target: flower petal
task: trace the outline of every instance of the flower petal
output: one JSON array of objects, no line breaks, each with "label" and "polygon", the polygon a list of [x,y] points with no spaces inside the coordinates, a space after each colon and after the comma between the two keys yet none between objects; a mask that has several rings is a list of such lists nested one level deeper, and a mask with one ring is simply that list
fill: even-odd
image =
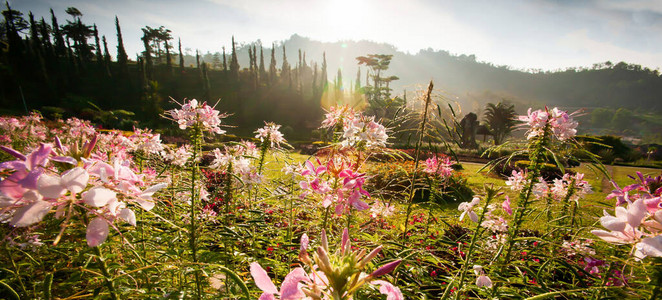
[{"label": "flower petal", "polygon": [[264,293],[260,296],[258,300],[276,300],[276,299],[274,295],[275,294],[271,294],[264,292],[266,293]]},{"label": "flower petal", "polygon": [[25,227],[36,223],[41,221],[47,214],[49,212],[52,205],[46,201],[36,201],[28,205],[22,207],[16,210],[10,223],[12,225],[18,227]]},{"label": "flower petal", "polygon": [[476,284],[479,287],[492,287],[492,283],[491,279],[487,276],[486,275],[482,275],[477,277]]},{"label": "flower petal", "polygon": [[28,155],[25,163],[27,170],[32,170],[39,165],[44,166],[48,161],[49,156],[52,151],[52,146],[49,144],[41,144],[39,148]]},{"label": "flower petal", "polygon": [[301,299],[306,296],[299,287],[299,282],[309,280],[307,275],[304,270],[300,267],[294,269],[286,276],[281,285],[280,294],[280,300],[294,300]]},{"label": "flower petal", "polygon": [[74,194],[80,193],[87,185],[89,180],[89,176],[88,172],[84,169],[80,167],[77,167],[69,170],[62,174],[62,185]]},{"label": "flower petal", "polygon": [[101,244],[106,240],[109,234],[109,227],[108,223],[105,219],[101,218],[96,218],[91,220],[87,227],[86,238],[88,246],[93,247],[99,246]]},{"label": "flower petal", "polygon": [[400,300],[404,299],[403,295],[400,290],[400,289],[394,286],[390,283],[386,281],[380,280],[373,280],[370,284],[379,285],[379,289],[380,293],[387,295],[387,300]]},{"label": "flower petal", "polygon": [[96,207],[102,207],[109,203],[112,199],[116,199],[116,193],[113,191],[103,187],[94,187],[88,191],[83,194],[82,198],[85,203],[91,206]]},{"label": "flower petal", "polygon": [[264,269],[256,262],[250,263],[250,272],[257,286],[265,293],[274,294],[279,293],[276,287],[273,283]]},{"label": "flower petal", "polygon": [[66,192],[66,190],[62,184],[62,179],[58,176],[47,174],[42,174],[37,181],[37,187],[40,193],[45,197],[54,199],[58,198]]},{"label": "flower petal", "polygon": [[118,217],[124,220],[128,223],[132,225],[132,226],[136,226],[136,218],[135,214],[131,209],[125,208],[119,211]]}]

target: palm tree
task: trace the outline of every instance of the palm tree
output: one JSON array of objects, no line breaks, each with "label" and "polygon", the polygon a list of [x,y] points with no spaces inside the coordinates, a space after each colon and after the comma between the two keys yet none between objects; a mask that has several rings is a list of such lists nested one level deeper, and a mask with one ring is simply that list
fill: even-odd
[{"label": "palm tree", "polygon": [[515,118],[516,114],[514,109],[514,105],[510,104],[510,105],[500,102],[498,104],[488,103],[485,110],[485,121],[494,140],[494,144],[497,145],[502,144],[515,127]]}]

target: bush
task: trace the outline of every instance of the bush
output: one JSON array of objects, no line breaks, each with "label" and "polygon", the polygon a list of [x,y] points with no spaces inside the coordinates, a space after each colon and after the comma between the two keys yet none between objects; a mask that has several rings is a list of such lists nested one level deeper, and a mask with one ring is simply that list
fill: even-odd
[{"label": "bush", "polygon": [[[620,137],[608,135],[602,136],[577,136],[576,139],[582,145],[584,149],[594,154],[599,155],[604,163],[610,163],[614,161],[614,159],[619,158],[625,161],[633,161],[632,149],[623,143]],[[612,152],[607,152],[608,149]]]},{"label": "bush", "polygon": [[[411,178],[411,173],[414,169],[414,161],[399,161],[401,162],[375,163],[369,165],[367,172],[376,176],[371,177],[368,183],[374,191],[383,194],[386,198],[403,199],[396,196],[406,192]],[[459,201],[467,201],[471,199],[474,194],[472,190],[468,185],[467,180],[456,173],[445,181],[443,191],[437,190],[433,201],[439,204],[444,204]],[[414,202],[426,202],[430,197],[429,182],[426,176],[419,176],[416,184],[418,188],[414,196]],[[461,165],[457,164],[452,167],[456,170],[461,169]]]}]

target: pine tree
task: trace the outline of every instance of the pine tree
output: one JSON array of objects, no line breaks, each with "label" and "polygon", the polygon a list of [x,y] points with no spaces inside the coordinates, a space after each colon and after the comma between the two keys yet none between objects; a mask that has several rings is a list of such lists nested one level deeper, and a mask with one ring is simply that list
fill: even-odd
[{"label": "pine tree", "polygon": [[149,81],[152,80],[152,67],[153,65],[152,60],[151,47],[149,44],[149,37],[146,32],[143,37],[141,39],[143,42],[145,50],[143,53],[143,56],[145,63],[144,67],[146,79]]},{"label": "pine tree", "polygon": [[320,88],[320,89],[322,92],[326,90],[328,78],[327,80],[327,68],[326,55],[324,51],[323,53],[323,61],[321,69]]},{"label": "pine tree", "polygon": [[57,57],[63,57],[66,55],[66,51],[63,34],[62,33],[58,24],[57,19],[54,13],[53,9],[50,9],[52,20],[52,27],[54,39],[54,45],[55,53]]},{"label": "pine tree", "polygon": [[199,52],[196,48],[196,68],[200,69],[200,57]]},{"label": "pine tree", "polygon": [[181,38],[179,38],[178,41],[179,59],[179,63],[180,71],[183,71],[184,69],[184,57],[182,51],[181,42]]},{"label": "pine tree", "polygon": [[270,85],[273,85],[276,81],[277,76],[277,72],[275,54],[275,44],[272,44],[271,55],[270,67],[269,72],[269,81]]},{"label": "pine tree", "polygon": [[223,71],[227,72],[228,70],[226,55],[226,53],[225,46],[222,47],[223,53]]},{"label": "pine tree", "polygon": [[37,24],[34,19],[34,15],[30,11],[29,13],[30,35],[30,40],[31,48],[34,53],[34,55],[40,55],[41,53],[41,42],[39,36],[39,32]]},{"label": "pine tree", "polygon": [[116,27],[118,44],[117,47],[117,61],[120,69],[120,73],[124,75],[128,75],[128,57],[124,47],[123,42],[121,30],[119,22],[117,15],[115,19]]},{"label": "pine tree", "polygon": [[202,79],[205,101],[211,101],[210,87],[207,68],[207,63],[202,62]]},{"label": "pine tree", "polygon": [[361,86],[360,79],[361,75],[361,71],[360,68],[361,67],[357,68],[357,75],[355,83],[355,92],[358,93],[360,92]]},{"label": "pine tree", "polygon": [[240,68],[237,57],[235,43],[234,36],[232,36],[232,48],[231,57],[230,70],[231,76],[234,80],[238,80],[239,76],[239,68]]},{"label": "pine tree", "polygon": [[170,72],[172,69],[172,65],[170,51],[169,49],[170,47],[168,43],[168,42],[167,38],[164,42],[165,42],[166,58],[166,62],[167,68]]},{"label": "pine tree", "polygon": [[282,47],[283,49],[283,61],[281,69],[281,80],[288,82],[290,89],[292,86],[292,79],[290,75],[290,66],[287,60],[286,53],[286,49],[284,43]]},{"label": "pine tree", "polygon": [[96,51],[96,57],[97,63],[100,68],[103,66],[103,58],[102,54],[100,41],[96,24],[94,24],[93,27],[93,33],[95,41]]},{"label": "pine tree", "polygon": [[313,98],[315,101],[318,99],[317,95],[319,94],[319,90],[317,86],[318,68],[317,63],[314,63],[313,70],[312,88]]},{"label": "pine tree", "polygon": [[41,34],[42,43],[44,48],[49,54],[49,56],[51,56],[53,52],[52,51],[52,45],[48,28],[48,26],[45,21],[43,17],[42,17],[40,23],[39,21],[40,36]]},{"label": "pine tree", "polygon": [[111,58],[108,50],[107,41],[105,36],[106,35],[102,36],[102,41],[104,49],[104,63],[105,71],[109,77],[110,76],[111,76],[110,68],[111,64]]},{"label": "pine tree", "polygon": [[259,76],[261,81],[264,81],[266,78],[267,80],[267,75],[264,62],[263,48],[261,44],[260,50],[260,54],[259,71]]}]

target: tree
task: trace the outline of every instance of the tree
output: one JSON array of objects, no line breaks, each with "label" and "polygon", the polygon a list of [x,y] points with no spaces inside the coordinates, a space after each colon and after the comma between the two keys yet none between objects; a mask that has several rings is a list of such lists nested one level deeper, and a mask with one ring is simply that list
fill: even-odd
[{"label": "tree", "polygon": [[106,35],[102,36],[102,41],[104,49],[104,59],[105,71],[109,77],[111,74],[110,70],[111,60],[110,55],[108,50],[107,41],[105,36]]},{"label": "tree", "polygon": [[283,49],[283,61],[281,69],[281,80],[289,81],[289,85],[291,88],[292,79],[291,81],[290,70],[290,66],[287,60],[286,51],[286,49],[284,43],[282,47]]},{"label": "tree", "polygon": [[75,22],[77,18],[79,21],[82,15],[82,14],[77,8],[73,7],[69,7],[64,11],[68,14],[71,15],[74,20]]},{"label": "tree", "polygon": [[359,65],[365,65],[369,68],[365,76],[372,78],[373,84],[370,86],[366,78],[366,85],[362,88],[368,103],[368,107],[367,111],[381,118],[390,119],[404,102],[401,98],[391,99],[390,92],[390,82],[400,79],[396,76],[383,77],[383,73],[388,69],[393,55],[379,54],[370,54],[366,56],[360,56],[356,58]]},{"label": "tree", "polygon": [[60,57],[64,57],[66,55],[66,51],[64,39],[63,35],[58,24],[57,19],[52,9],[50,9],[52,21],[52,27],[54,38],[54,44],[55,52],[56,56]]},{"label": "tree", "polygon": [[100,68],[103,64],[103,58],[102,54],[101,45],[96,24],[94,24],[93,27],[93,33],[95,41],[96,52],[96,56],[97,64],[98,64]]},{"label": "tree", "polygon": [[234,80],[238,80],[239,76],[239,68],[240,68],[237,57],[234,36],[232,36],[232,50],[231,55],[230,70],[231,76]]},{"label": "tree", "polygon": [[124,47],[123,42],[121,30],[118,18],[116,15],[115,21],[117,34],[118,45],[117,46],[117,61],[120,68],[120,73],[124,75],[128,74],[128,57]]},{"label": "tree", "polygon": [[183,71],[184,69],[184,59],[181,46],[181,38],[179,38],[178,41],[179,59],[179,63],[180,71]]},{"label": "tree", "polygon": [[513,104],[508,105],[500,101],[498,104],[488,103],[485,110],[485,121],[490,133],[493,137],[494,143],[496,145],[502,144],[515,127],[515,121],[516,113]]},{"label": "tree", "polygon": [[[368,67],[368,71],[367,75],[372,78],[374,85],[370,86],[367,81],[363,91],[366,95],[370,105],[377,105],[386,99],[390,98],[390,89],[389,85],[391,81],[400,79],[396,76],[382,77],[382,72],[385,72],[389,66],[393,55],[381,54],[370,54],[366,56],[360,56],[356,58],[359,65],[365,65]],[[381,85],[385,83],[385,87]]]},{"label": "tree", "polygon": [[276,61],[275,56],[275,44],[272,44],[271,55],[270,65],[269,70],[269,81],[270,85],[275,83],[277,75]]}]

